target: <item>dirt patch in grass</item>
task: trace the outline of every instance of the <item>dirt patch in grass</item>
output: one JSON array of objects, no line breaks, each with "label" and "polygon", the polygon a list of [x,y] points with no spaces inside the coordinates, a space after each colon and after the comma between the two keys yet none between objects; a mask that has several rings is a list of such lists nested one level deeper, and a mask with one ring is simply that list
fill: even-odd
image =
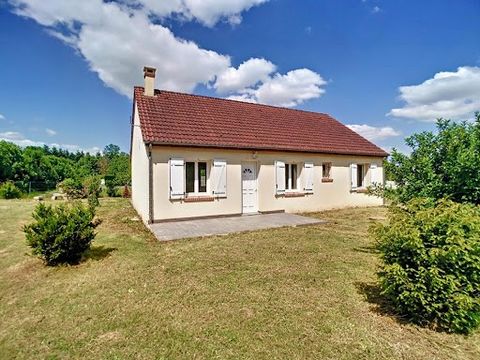
[{"label": "dirt patch in grass", "polygon": [[103,222],[97,229],[98,235],[83,262],[76,266],[46,267],[36,258],[29,256],[20,225],[29,221],[35,202],[24,200],[0,201],[0,205],[10,208],[7,212],[0,211],[1,227],[6,232],[0,235],[0,251],[7,251],[7,256],[0,256],[0,358],[128,358],[269,359],[273,358],[366,359],[480,359],[480,335],[476,333],[469,337],[440,333],[403,323],[384,310],[375,290],[375,274],[378,258],[366,231],[371,223],[385,214],[384,208],[364,208],[340,210],[307,215],[328,220],[326,225],[276,229],[162,243],[158,242],[139,221],[132,220],[136,215],[128,201],[121,199],[102,200],[98,213]]}]

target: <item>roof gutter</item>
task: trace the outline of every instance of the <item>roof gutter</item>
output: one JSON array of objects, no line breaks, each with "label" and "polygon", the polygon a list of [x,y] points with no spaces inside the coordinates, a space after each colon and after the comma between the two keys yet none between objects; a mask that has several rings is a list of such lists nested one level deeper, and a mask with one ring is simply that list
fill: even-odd
[{"label": "roof gutter", "polygon": [[152,225],[154,217],[153,213],[154,209],[153,198],[153,170],[152,149],[152,145],[150,142],[148,145],[147,143],[148,149],[148,194],[149,192],[148,199],[148,223]]}]

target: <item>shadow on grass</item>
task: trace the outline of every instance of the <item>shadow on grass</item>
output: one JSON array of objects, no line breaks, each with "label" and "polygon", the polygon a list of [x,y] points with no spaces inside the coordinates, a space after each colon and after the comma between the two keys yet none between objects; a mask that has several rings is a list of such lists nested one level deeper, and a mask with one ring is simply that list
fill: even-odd
[{"label": "shadow on grass", "polygon": [[385,296],[381,294],[381,290],[378,284],[374,283],[357,282],[355,285],[359,293],[363,295],[367,301],[367,302],[371,304],[370,310],[380,315],[394,318],[398,322],[402,324],[406,324],[409,322],[405,318],[399,315],[395,310],[392,305],[389,301]]},{"label": "shadow on grass", "polygon": [[117,248],[107,247],[103,246],[93,246],[85,253],[83,261],[90,259],[96,261],[101,260],[109,256],[112,252],[117,250]]}]

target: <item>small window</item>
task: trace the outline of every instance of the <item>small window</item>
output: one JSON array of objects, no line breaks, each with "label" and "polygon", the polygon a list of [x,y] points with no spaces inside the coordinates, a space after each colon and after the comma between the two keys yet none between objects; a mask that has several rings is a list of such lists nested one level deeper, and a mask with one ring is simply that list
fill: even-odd
[{"label": "small window", "polygon": [[364,185],[364,175],[365,165],[361,164],[358,164],[357,167],[357,187],[363,187]]},{"label": "small window", "polygon": [[286,190],[297,190],[298,180],[298,169],[297,164],[285,164],[285,186]]},{"label": "small window", "polygon": [[327,163],[323,163],[322,166],[322,177],[325,179],[330,179],[331,177],[331,168],[332,164],[329,162]]},{"label": "small window", "polygon": [[185,162],[185,188],[186,193],[207,193],[207,162]]}]

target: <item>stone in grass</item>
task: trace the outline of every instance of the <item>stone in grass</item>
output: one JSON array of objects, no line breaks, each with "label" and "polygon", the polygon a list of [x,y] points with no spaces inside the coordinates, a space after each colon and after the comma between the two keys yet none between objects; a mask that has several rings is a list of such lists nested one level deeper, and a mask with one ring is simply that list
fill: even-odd
[{"label": "stone in grass", "polygon": [[37,201],[41,201],[44,200],[44,197],[40,195],[39,196],[35,196],[33,199]]},{"label": "stone in grass", "polygon": [[64,199],[64,195],[59,193],[54,193],[51,198],[53,200],[62,200]]}]

